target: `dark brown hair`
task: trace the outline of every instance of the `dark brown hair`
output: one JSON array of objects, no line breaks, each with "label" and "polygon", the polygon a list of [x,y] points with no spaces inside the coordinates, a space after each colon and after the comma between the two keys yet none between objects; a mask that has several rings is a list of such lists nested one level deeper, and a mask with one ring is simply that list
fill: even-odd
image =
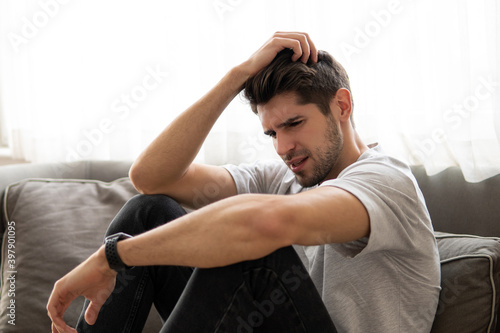
[{"label": "dark brown hair", "polygon": [[299,97],[298,103],[303,105],[311,103],[316,104],[322,113],[326,116],[331,114],[329,104],[339,89],[344,88],[351,92],[349,78],[344,68],[329,53],[320,50],[318,53],[318,62],[314,63],[309,60],[307,64],[297,61],[293,62],[291,59],[293,52],[290,48],[280,52],[270,64],[253,77],[246,81],[244,88],[244,95],[249,101],[253,112],[257,114],[257,105],[265,104],[276,95],[289,92],[295,92]]}]

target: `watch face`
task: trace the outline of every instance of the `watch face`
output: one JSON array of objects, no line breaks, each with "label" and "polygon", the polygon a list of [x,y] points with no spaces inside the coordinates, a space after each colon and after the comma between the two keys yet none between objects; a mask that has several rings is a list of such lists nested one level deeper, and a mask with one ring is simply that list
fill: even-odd
[{"label": "watch face", "polygon": [[130,235],[123,232],[118,232],[120,233],[117,233],[110,235],[105,238],[105,240],[116,238],[116,239],[120,240],[128,238],[130,238],[134,237]]}]

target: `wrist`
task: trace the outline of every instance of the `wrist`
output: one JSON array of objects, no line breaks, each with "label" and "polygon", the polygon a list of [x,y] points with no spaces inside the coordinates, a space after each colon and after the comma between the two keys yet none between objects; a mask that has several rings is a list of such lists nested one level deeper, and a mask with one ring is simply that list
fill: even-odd
[{"label": "wrist", "polygon": [[117,272],[123,271],[132,268],[124,263],[118,251],[118,244],[122,241],[133,237],[129,235],[124,233],[116,233],[105,238],[105,256],[107,260],[109,267]]},{"label": "wrist", "polygon": [[96,263],[97,266],[99,271],[104,275],[113,275],[113,276],[117,274],[117,272],[110,268],[105,253],[105,247],[106,246],[102,245],[97,252],[92,255],[89,259],[93,259],[94,263]]},{"label": "wrist", "polygon": [[129,243],[127,239],[123,239],[125,240],[118,242],[117,246],[117,250],[120,257],[123,263],[128,267],[132,267],[137,266],[132,264],[131,263],[130,253],[132,252],[128,251],[130,243]]},{"label": "wrist", "polygon": [[246,62],[243,63],[231,69],[228,74],[232,82],[236,82],[234,83],[238,88],[239,86],[238,93],[244,88],[245,83],[251,76],[250,72],[247,69]]}]

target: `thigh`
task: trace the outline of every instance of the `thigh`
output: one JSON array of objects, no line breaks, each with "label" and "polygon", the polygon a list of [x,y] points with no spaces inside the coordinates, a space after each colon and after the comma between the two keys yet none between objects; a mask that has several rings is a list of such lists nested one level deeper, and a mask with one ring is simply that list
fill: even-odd
[{"label": "thigh", "polygon": [[182,331],[203,332],[336,332],[335,328],[318,292],[300,259],[292,247],[286,247],[258,260],[248,261],[224,267],[208,269],[196,269],[191,278],[173,312],[161,332],[178,332]]}]

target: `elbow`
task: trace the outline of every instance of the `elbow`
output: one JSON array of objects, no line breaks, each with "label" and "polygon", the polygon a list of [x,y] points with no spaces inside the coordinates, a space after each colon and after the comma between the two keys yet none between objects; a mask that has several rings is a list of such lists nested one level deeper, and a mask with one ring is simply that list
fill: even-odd
[{"label": "elbow", "polygon": [[146,178],[147,173],[139,166],[138,166],[134,163],[130,169],[129,172],[129,177],[133,185],[138,192],[142,194],[154,194],[150,186],[149,187],[147,176]]},{"label": "elbow", "polygon": [[164,178],[164,174],[159,174],[153,169],[147,166],[137,165],[135,162],[129,170],[129,177],[132,183],[135,188],[139,193],[147,195],[162,194],[168,194],[174,183]]},{"label": "elbow", "polygon": [[253,221],[251,224],[255,230],[256,234],[262,239],[268,240],[273,246],[276,249],[294,244],[293,237],[293,224],[285,210],[279,208],[282,203],[276,202],[272,199],[265,203],[263,208],[257,210],[258,214],[252,214]]}]

